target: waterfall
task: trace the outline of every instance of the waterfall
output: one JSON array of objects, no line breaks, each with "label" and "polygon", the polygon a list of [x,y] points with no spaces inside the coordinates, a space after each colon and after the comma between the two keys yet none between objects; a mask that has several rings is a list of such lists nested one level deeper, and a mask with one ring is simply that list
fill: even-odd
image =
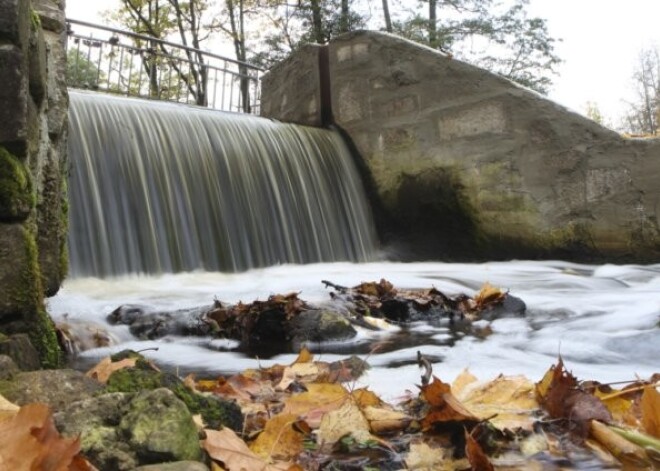
[{"label": "waterfall", "polygon": [[211,271],[237,271],[283,263],[306,263],[340,261],[366,261],[374,257],[376,240],[371,216],[362,185],[351,156],[340,135],[336,132],[281,123],[254,117],[168,103],[123,98],[92,93],[70,91],[69,131],[70,271],[72,276],[110,277],[130,273],[170,273],[200,269]]}]

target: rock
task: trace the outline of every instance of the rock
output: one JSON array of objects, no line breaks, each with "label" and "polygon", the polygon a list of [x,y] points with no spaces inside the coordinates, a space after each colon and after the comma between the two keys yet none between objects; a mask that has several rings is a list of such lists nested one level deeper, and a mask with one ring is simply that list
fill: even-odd
[{"label": "rock", "polygon": [[178,461],[180,462],[162,463],[153,465],[149,465],[141,466],[135,469],[135,471],[209,471],[209,468],[204,464],[200,462],[192,461]]},{"label": "rock", "polygon": [[41,23],[44,29],[50,31],[58,33],[63,33],[66,29],[66,22],[64,9],[62,8],[61,3],[64,3],[56,0],[33,0],[32,3],[35,10],[39,15]]},{"label": "rock", "polygon": [[0,340],[0,355],[6,355],[10,357],[18,368],[25,371],[35,370],[40,368],[39,356],[37,351],[31,342],[27,334],[16,334]]},{"label": "rock", "polygon": [[526,311],[526,305],[523,300],[517,297],[507,294],[501,303],[490,305],[478,314],[481,319],[492,320],[504,317],[515,317],[524,316]]},{"label": "rock", "polygon": [[135,452],[141,463],[158,463],[166,461],[197,460],[202,457],[196,426],[186,405],[168,389],[161,388],[151,391],[144,391],[137,394],[128,405],[128,409],[120,423],[118,429],[127,439],[128,443]]},{"label": "rock", "polygon": [[54,416],[56,426],[61,433],[66,436],[80,436],[82,453],[100,469],[108,469],[125,470],[134,469],[137,465],[137,460],[135,454],[130,447],[118,434],[116,428],[119,424],[126,408],[133,395],[124,393],[112,393],[72,403]]},{"label": "rock", "polygon": [[243,424],[243,419],[240,408],[235,402],[224,400],[214,396],[207,396],[199,394],[191,390],[176,376],[170,373],[154,370],[145,360],[139,360],[135,368],[126,368],[113,372],[107,382],[107,392],[135,392],[160,388],[166,388],[174,393],[179,399],[183,401],[192,414],[200,414],[208,427],[216,429],[226,426],[236,431],[241,431]]},{"label": "rock", "polygon": [[318,342],[344,340],[352,338],[356,335],[356,331],[346,317],[340,313],[328,310],[311,310],[300,313],[289,322],[293,345],[301,344],[307,341]]},{"label": "rock", "polygon": [[68,369],[61,370],[46,370],[26,372],[16,374],[11,381],[0,381],[0,393],[10,401],[18,405],[22,405],[33,402],[47,403],[55,412],[64,409],[71,403],[92,397],[92,395],[103,388],[101,384],[94,380],[86,377],[83,373]]},{"label": "rock", "polygon": [[29,90],[36,105],[40,106],[46,94],[47,84],[47,68],[46,45],[42,29],[36,29],[31,36],[29,47],[29,59],[28,63],[29,71]]},{"label": "rock", "polygon": [[0,354],[0,381],[11,380],[14,376],[20,372],[19,368],[10,356],[2,354]]},{"label": "rock", "polygon": [[128,324],[130,333],[137,337],[151,339],[160,338],[167,335],[209,335],[211,327],[200,319],[212,308],[207,306],[164,312],[155,311],[146,306],[134,305],[122,305],[109,314],[107,319],[110,324]]},{"label": "rock", "polygon": [[[99,469],[132,470],[138,466],[166,461],[180,461],[201,459],[201,454],[196,427],[186,406],[170,391],[162,388],[138,393],[111,393],[70,404],[67,408],[55,415],[55,424],[62,434],[68,436],[80,436],[82,453]],[[193,466],[179,469],[208,469]]]}]

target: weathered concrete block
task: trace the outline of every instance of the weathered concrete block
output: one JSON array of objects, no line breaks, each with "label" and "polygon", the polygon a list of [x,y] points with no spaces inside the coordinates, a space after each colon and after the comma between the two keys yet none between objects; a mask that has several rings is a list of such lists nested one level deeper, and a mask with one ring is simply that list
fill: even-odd
[{"label": "weathered concrete block", "polygon": [[44,29],[52,32],[59,33],[66,31],[66,21],[64,9],[64,0],[32,0],[32,5],[34,9],[39,15],[41,23]]},{"label": "weathered concrete block", "polygon": [[300,49],[298,53],[289,60],[283,61],[273,67],[262,79],[262,87],[261,116],[268,118],[275,118],[289,122],[313,126],[320,126],[324,123],[321,114],[321,73],[319,66],[320,45],[309,45]]},{"label": "weathered concrete block", "polygon": [[21,48],[27,47],[29,41],[29,37],[31,26],[31,17],[29,11],[29,2],[24,0],[0,0],[0,12],[3,12],[0,16],[0,40],[8,42]]},{"label": "weathered concrete block", "polygon": [[42,29],[38,29],[32,33],[30,40],[29,54],[29,90],[36,105],[40,106],[46,93],[47,81],[47,68],[46,45]]},{"label": "weathered concrete block", "polygon": [[16,46],[2,45],[0,51],[0,99],[0,144],[4,144],[16,153],[23,157],[26,151],[28,135],[28,88],[27,65],[23,52]]}]

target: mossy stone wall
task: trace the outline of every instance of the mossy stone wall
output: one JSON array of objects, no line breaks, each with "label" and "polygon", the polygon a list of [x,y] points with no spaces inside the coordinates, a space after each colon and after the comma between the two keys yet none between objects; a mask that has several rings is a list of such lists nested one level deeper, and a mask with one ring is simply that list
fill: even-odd
[{"label": "mossy stone wall", "polygon": [[66,119],[68,100],[64,72],[66,68],[66,26],[64,16],[64,2],[57,0],[0,0],[0,293],[0,332],[7,334],[27,333],[40,356],[43,366],[54,367],[60,363],[60,352],[53,324],[44,307],[44,296],[56,293],[66,273],[66,264],[61,261],[66,255],[66,187],[64,183],[66,167]]}]

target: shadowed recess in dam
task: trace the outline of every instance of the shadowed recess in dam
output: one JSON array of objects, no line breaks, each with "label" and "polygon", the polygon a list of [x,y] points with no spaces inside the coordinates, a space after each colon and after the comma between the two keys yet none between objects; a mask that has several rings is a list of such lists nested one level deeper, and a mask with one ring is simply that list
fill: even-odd
[{"label": "shadowed recess in dam", "polygon": [[340,135],[335,132],[280,123],[260,118],[219,112],[172,104],[114,97],[91,93],[71,92],[69,153],[71,165],[70,184],[70,271],[72,275],[105,277],[130,273],[154,273],[188,271],[198,269],[213,271],[238,271],[281,263],[305,263],[337,261],[366,261],[374,256],[376,241],[371,215],[360,179],[351,156]]}]

